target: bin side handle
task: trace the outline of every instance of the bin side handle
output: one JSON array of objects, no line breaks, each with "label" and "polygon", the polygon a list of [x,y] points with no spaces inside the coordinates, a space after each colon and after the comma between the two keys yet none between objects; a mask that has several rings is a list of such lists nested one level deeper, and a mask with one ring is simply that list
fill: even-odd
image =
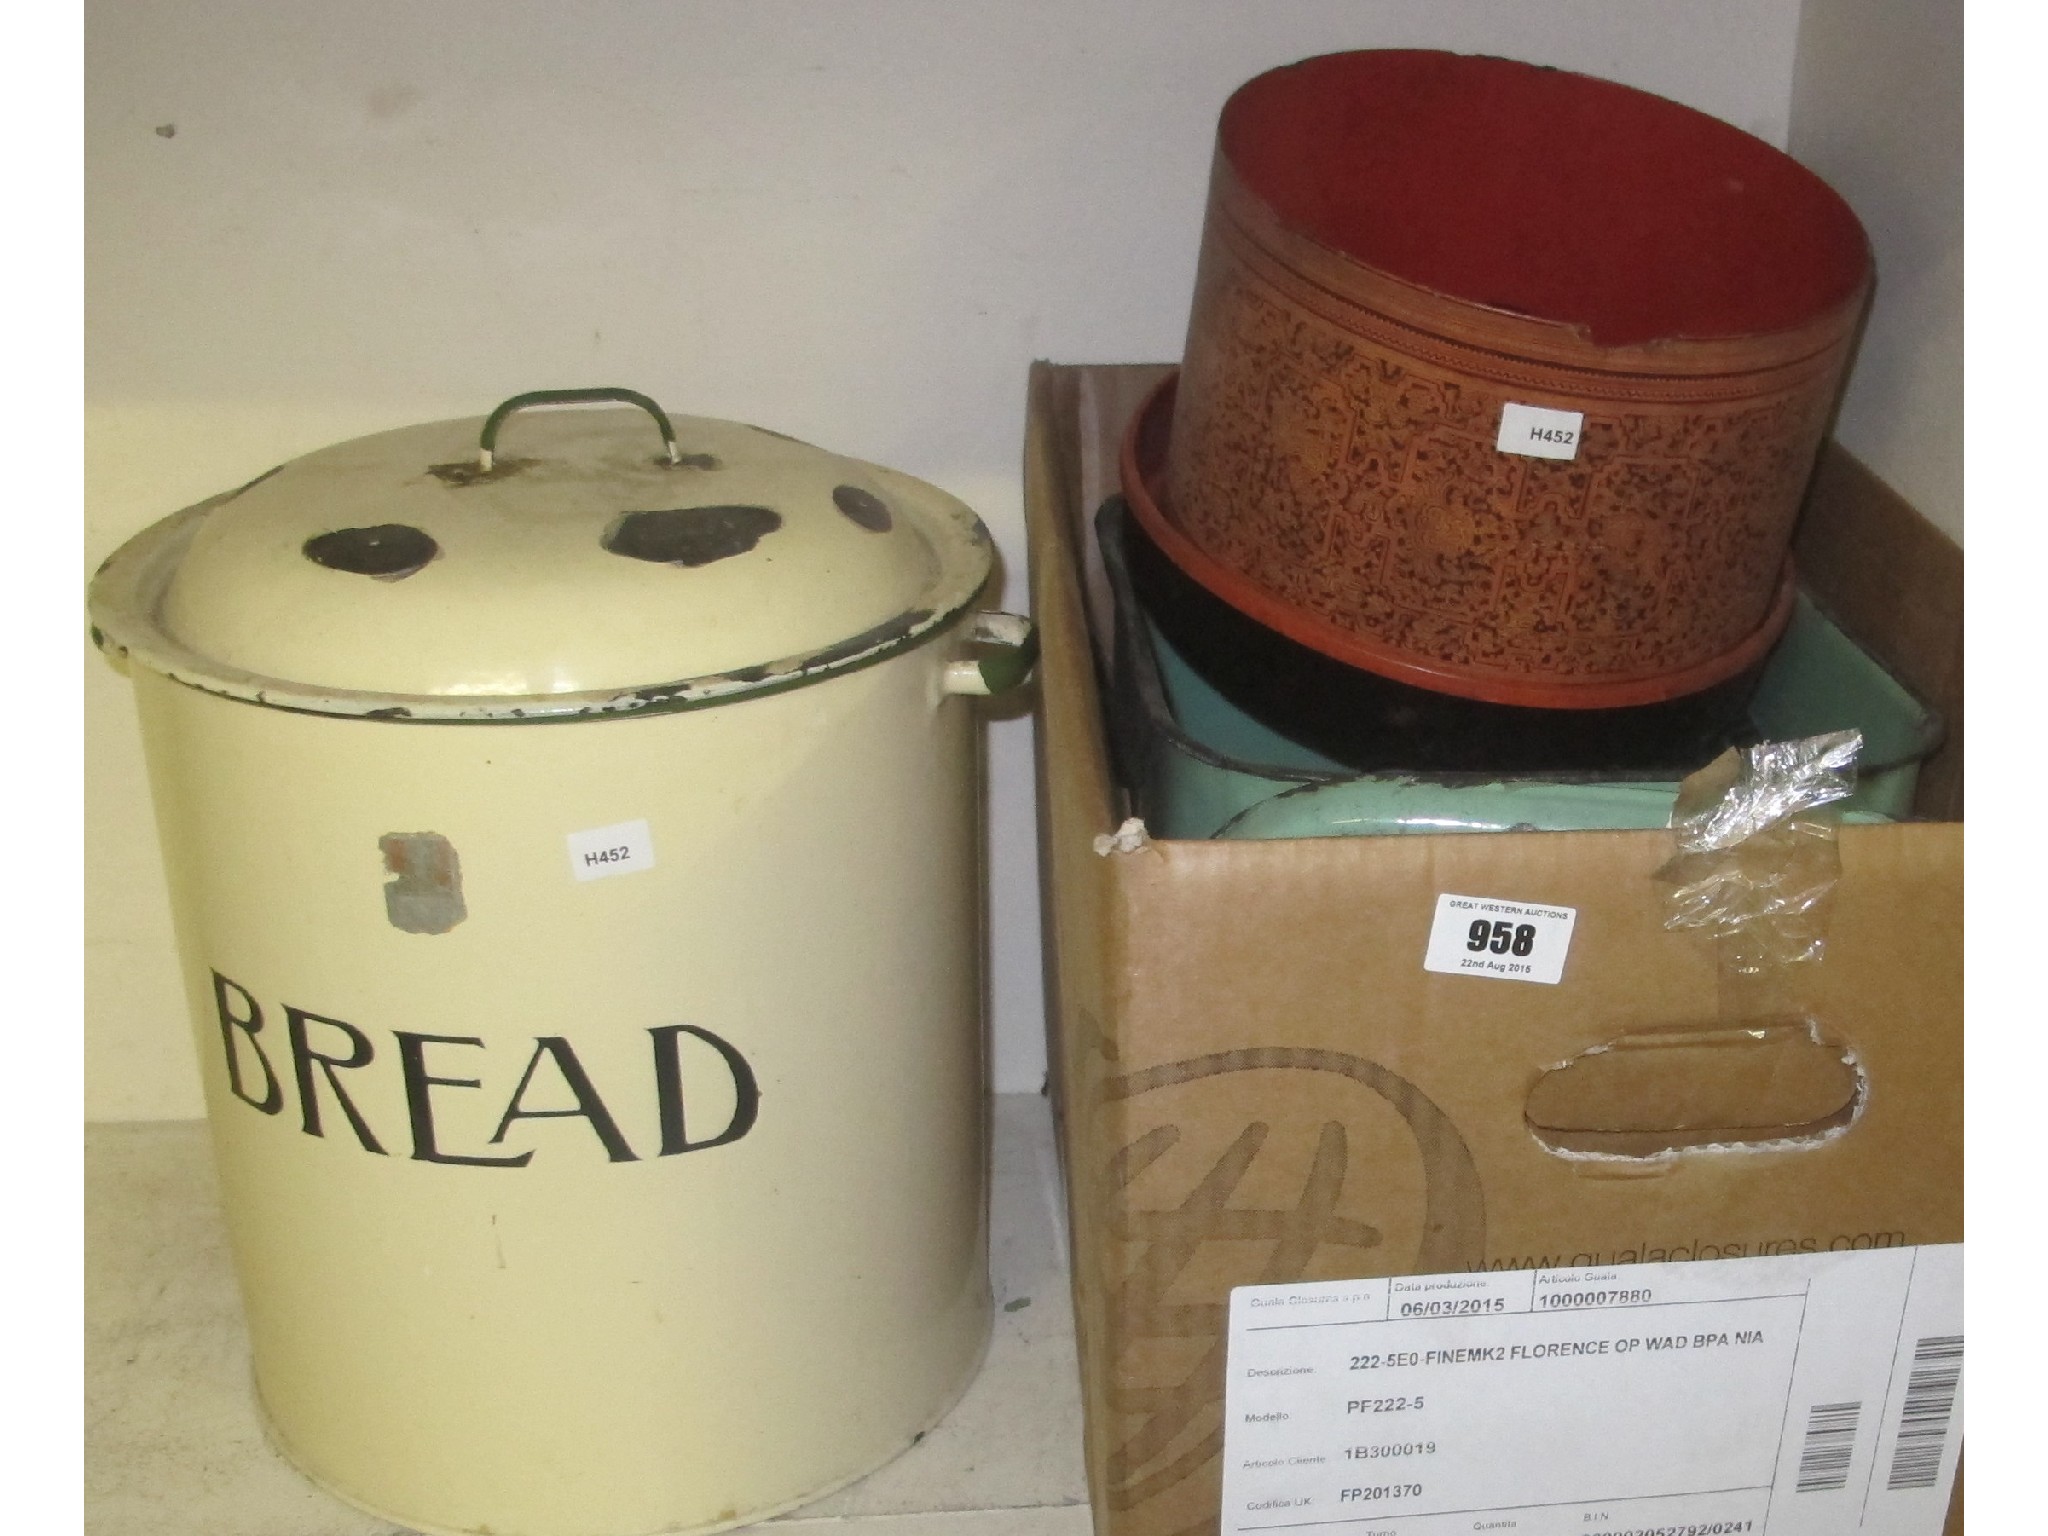
[{"label": "bin side handle", "polygon": [[987,696],[1003,693],[1022,684],[1031,674],[1039,653],[1039,634],[1029,617],[1001,612],[978,612],[971,616],[966,642],[987,654],[953,661],[945,668],[943,689],[948,694]]}]

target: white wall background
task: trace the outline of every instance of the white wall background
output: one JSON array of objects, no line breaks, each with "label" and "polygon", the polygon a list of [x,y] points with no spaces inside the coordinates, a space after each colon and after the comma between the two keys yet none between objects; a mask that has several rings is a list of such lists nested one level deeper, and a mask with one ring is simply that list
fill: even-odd
[{"label": "white wall background", "polygon": [[1962,5],[1948,0],[1803,0],[1790,119],[1790,151],[1831,183],[1857,210],[1877,249],[1878,289],[1836,424],[1838,439],[1959,543],[1963,539],[1964,285],[1964,34]]},{"label": "white wall background", "polygon": [[[353,0],[337,5],[97,0],[87,9],[87,568],[154,518],[305,451],[369,430],[483,410],[523,388],[614,382],[646,390],[679,412],[744,418],[932,479],[982,510],[1008,561],[1010,605],[1024,602],[1020,474],[1024,380],[1029,361],[1170,360],[1180,352],[1216,113],[1230,89],[1266,67],[1337,48],[1417,45],[1496,53],[1603,75],[1668,95],[1785,144],[1800,18],[1797,0],[1042,0],[1027,4],[924,0]],[[87,1113],[94,1118],[196,1116],[200,1108],[127,686],[97,660],[87,664]],[[996,1087],[1034,1091],[1043,1075],[1029,721],[998,724],[992,744]]]}]

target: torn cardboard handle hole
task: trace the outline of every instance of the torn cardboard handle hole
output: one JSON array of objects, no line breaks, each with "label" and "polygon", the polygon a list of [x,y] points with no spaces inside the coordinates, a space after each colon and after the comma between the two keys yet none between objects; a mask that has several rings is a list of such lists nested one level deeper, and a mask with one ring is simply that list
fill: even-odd
[{"label": "torn cardboard handle hole", "polygon": [[1781,1147],[1827,1141],[1853,1122],[1867,1089],[1862,1068],[1843,1044],[1828,1041],[1809,1020],[1792,1020],[1747,1026],[1659,1029],[1627,1034],[1544,1073],[1530,1093],[1524,1117],[1536,1141],[1559,1155],[1657,1158],[1687,1149]]}]

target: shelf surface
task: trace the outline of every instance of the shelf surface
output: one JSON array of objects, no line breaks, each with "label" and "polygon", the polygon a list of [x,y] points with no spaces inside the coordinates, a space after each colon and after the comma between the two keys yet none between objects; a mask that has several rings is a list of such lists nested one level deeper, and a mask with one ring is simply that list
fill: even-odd
[{"label": "shelf surface", "polygon": [[[230,1264],[204,1121],[97,1123],[86,1128],[85,1530],[92,1536],[392,1536],[401,1529],[339,1501],[299,1477],[264,1438],[251,1390],[248,1347]],[[997,1318],[986,1364],[958,1406],[914,1448],[860,1482],[761,1527],[801,1532],[828,1525],[848,1536],[1086,1536],[1090,1527],[1082,1459],[1081,1415],[1057,1167],[1048,1104],[1035,1094],[994,1098],[991,1264]]]}]

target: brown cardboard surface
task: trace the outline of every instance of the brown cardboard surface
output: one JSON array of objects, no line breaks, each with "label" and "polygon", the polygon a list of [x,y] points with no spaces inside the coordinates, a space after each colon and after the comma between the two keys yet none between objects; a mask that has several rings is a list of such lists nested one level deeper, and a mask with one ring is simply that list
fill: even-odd
[{"label": "brown cardboard surface", "polygon": [[1942,716],[1946,729],[1943,745],[1923,767],[1914,807],[1923,816],[1960,820],[1963,816],[1963,557],[1961,549],[1848,451],[1830,441],[1820,455],[1795,538],[1794,556],[1813,597]]},{"label": "brown cardboard surface", "polygon": [[[1454,1270],[1719,1257],[1961,1240],[1961,825],[1954,822],[1844,828],[1824,962],[1794,969],[1772,993],[1802,1022],[1745,1017],[1706,939],[1664,928],[1665,831],[1196,842],[1153,841],[1130,827],[1108,763],[1090,632],[1090,572],[1082,520],[1114,485],[1113,435],[1158,369],[1039,366],[1034,369],[1026,473],[1035,611],[1044,640],[1039,747],[1055,1083],[1071,1213],[1091,1486],[1100,1536],[1192,1536],[1216,1528],[1226,1296],[1238,1284]],[[1579,918],[1558,986],[1426,973],[1420,961],[1441,892],[1576,908]],[[1550,1071],[1628,1036],[1619,1071],[1560,1109],[1555,1086],[1537,1094],[1548,1147],[1530,1125],[1530,1098]],[[1706,1058],[1726,1061],[1719,1094],[1694,1085]],[[1703,1141],[1739,1143],[1642,1156],[1591,1156]],[[1764,1026],[1765,1040],[1737,1043],[1729,1023]],[[1758,1097],[1745,1113],[1728,1106],[1746,1084]]]}]

